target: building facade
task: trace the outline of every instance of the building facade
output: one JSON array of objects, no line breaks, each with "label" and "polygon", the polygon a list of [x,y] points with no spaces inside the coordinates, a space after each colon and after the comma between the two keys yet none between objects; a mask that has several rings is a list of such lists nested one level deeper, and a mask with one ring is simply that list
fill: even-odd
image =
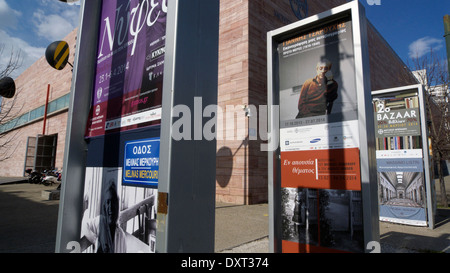
[{"label": "building facade", "polygon": [[[219,55],[218,104],[224,110],[227,105],[242,106],[233,108],[238,111],[247,105],[267,105],[267,61],[266,56],[267,32],[296,21],[303,17],[312,16],[348,2],[344,0],[310,1],[295,1],[244,0],[240,1],[220,1]],[[248,140],[248,136],[252,132],[247,119],[243,131],[248,133],[244,139],[231,140],[226,138],[217,142],[216,199],[223,202],[241,204],[251,204],[267,202],[268,198],[267,171],[267,154],[260,149],[261,139],[255,140]],[[415,79],[402,61],[378,32],[369,22],[367,31],[369,45],[371,86],[372,90],[377,90],[407,85],[416,84]],[[240,127],[234,129],[234,135],[238,135]]]},{"label": "building facade", "polygon": [[[24,169],[37,167],[42,170],[52,168],[62,170],[63,162],[70,89],[72,80],[72,72],[69,64],[62,70],[57,70],[51,67],[46,60],[45,56],[43,56],[14,80],[16,85],[16,94],[14,99],[2,99],[2,123],[0,127],[0,146],[2,150],[0,160],[0,176],[9,177],[19,177],[24,175]],[[77,31],[75,29],[63,39],[69,44],[70,53],[69,62],[73,65]],[[47,105],[47,116],[43,115]],[[11,109],[9,113],[5,112]],[[45,135],[45,139],[41,137]]]},{"label": "building facade", "polygon": [[[239,204],[254,204],[268,202],[267,168],[267,153],[261,150],[262,137],[255,137],[254,128],[244,113],[252,105],[257,111],[259,106],[267,104],[267,59],[266,54],[267,32],[296,21],[302,18],[314,15],[345,3],[347,0],[308,1],[280,0],[275,1],[263,0],[221,0],[220,5],[218,89],[218,106],[226,112],[236,116],[236,123],[232,126],[224,126],[216,131],[222,137],[217,139],[216,176],[216,201],[221,202]],[[17,104],[24,104],[17,117],[31,112],[45,105],[47,87],[50,83],[50,104],[59,99],[68,97],[71,84],[71,74],[70,67],[58,71],[50,67],[43,56],[15,80],[18,87]],[[377,90],[417,83],[404,64],[373,26],[368,23],[368,32],[371,84],[372,90]],[[22,176],[24,171],[28,137],[35,137],[43,132],[43,116],[31,120],[30,118],[17,128],[4,128],[3,134],[10,136],[17,134],[12,141],[16,148],[9,159],[0,162],[0,176]],[[67,106],[48,114],[45,135],[57,135],[57,139],[54,168],[62,169],[63,160],[67,114]],[[76,29],[65,38],[73,50],[76,40]],[[259,113],[250,113],[255,117]],[[72,53],[69,62],[73,61]]]}]

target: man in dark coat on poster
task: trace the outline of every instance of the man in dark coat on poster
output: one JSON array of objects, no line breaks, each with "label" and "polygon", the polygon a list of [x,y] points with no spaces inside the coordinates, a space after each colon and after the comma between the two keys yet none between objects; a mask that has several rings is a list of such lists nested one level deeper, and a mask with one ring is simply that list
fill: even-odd
[{"label": "man in dark coat on poster", "polygon": [[322,115],[329,115],[332,109],[333,103],[338,97],[338,83],[333,79],[333,75],[331,71],[332,63],[327,59],[317,62],[316,70],[317,74],[314,78],[306,80],[302,87],[298,104],[298,109],[299,111],[296,118],[301,118]]}]

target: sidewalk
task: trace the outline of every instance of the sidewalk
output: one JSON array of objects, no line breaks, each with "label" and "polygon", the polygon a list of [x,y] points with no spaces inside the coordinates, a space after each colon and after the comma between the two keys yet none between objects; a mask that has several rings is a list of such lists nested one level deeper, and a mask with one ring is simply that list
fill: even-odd
[{"label": "sidewalk", "polygon": [[0,185],[8,184],[23,183],[28,181],[28,178],[26,177],[0,177]]},{"label": "sidewalk", "polygon": [[[56,230],[59,204],[59,200],[43,200],[42,191],[56,189],[57,185],[47,187],[40,185],[26,183],[6,184],[0,184],[0,244],[0,253],[53,253],[55,248]],[[268,204],[246,206],[242,205],[218,204],[216,210],[216,226],[215,253],[269,253],[268,226]],[[442,252],[450,253],[450,209],[440,209],[436,218],[436,228],[432,230],[426,227],[414,227],[388,223],[380,223],[380,229],[381,249],[383,253],[396,253],[423,252],[427,253]]]},{"label": "sidewalk", "polygon": [[215,235],[215,252],[230,253],[269,253],[268,231],[269,221],[267,204],[245,206],[243,205],[238,205],[218,203],[217,202],[215,219],[216,223]]},{"label": "sidewalk", "polygon": [[38,184],[20,183],[16,184],[9,183],[0,185],[0,253],[53,253],[55,249],[56,232],[59,204],[59,200],[44,201],[41,196],[43,190],[56,189],[57,186],[47,187]]},{"label": "sidewalk", "polygon": [[450,253],[450,209],[438,209],[435,219],[435,228],[431,229],[427,227],[418,227],[382,222],[380,224],[380,239],[382,250],[382,252],[401,253],[434,253],[439,252]]},{"label": "sidewalk", "polygon": [[[227,207],[220,204],[216,210],[216,252],[225,253],[269,253],[268,227],[267,204],[261,205]],[[436,218],[436,225],[434,229],[430,229],[427,227],[416,227],[384,222],[380,222],[380,237],[381,253],[450,253],[450,209],[439,209]],[[255,215],[249,217],[252,212]]]}]

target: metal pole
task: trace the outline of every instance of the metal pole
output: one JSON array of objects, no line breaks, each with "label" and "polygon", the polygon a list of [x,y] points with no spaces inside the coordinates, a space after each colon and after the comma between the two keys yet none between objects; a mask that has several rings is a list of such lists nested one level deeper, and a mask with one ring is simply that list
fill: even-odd
[{"label": "metal pole", "polygon": [[48,106],[49,97],[50,89],[50,84],[48,84],[46,100],[44,116],[43,125],[43,130],[42,135],[45,135],[46,125],[47,116]]},{"label": "metal pole", "polygon": [[77,34],[77,51],[75,55],[73,78],[71,88],[70,102],[68,115],[66,139],[63,170],[64,174],[61,185],[61,192],[57,228],[55,253],[68,252],[72,250],[76,251],[75,247],[72,243],[79,240],[82,216],[82,207],[84,187],[84,182],[87,146],[84,137],[84,130],[79,129],[85,127],[89,113],[91,97],[91,92],[95,74],[95,60],[97,49],[98,26],[102,0],[93,0],[85,1],[81,1],[80,27]]}]

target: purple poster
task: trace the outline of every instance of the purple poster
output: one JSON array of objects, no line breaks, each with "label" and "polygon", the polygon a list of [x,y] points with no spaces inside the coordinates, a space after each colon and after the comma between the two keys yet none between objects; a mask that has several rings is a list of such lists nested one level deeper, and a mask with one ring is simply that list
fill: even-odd
[{"label": "purple poster", "polygon": [[90,114],[86,131],[86,137],[100,136],[112,132],[122,131],[160,124],[161,114],[163,75],[164,67],[166,22],[167,10],[167,0],[109,0],[103,1],[99,33],[96,66],[96,73]]}]

